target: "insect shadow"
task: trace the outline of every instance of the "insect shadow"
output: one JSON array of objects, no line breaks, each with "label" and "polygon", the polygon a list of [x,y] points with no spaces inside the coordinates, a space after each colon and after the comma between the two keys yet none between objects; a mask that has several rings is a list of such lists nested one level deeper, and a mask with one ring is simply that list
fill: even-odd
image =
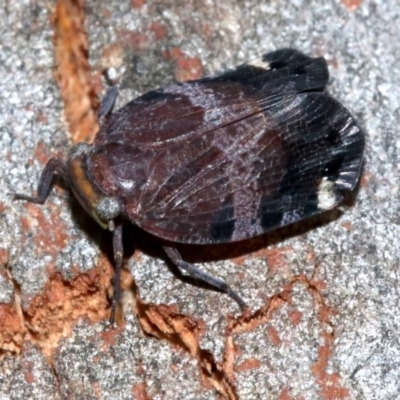
[{"label": "insect shadow", "polygon": [[[321,214],[249,239],[231,243],[204,245],[174,244],[186,261],[197,264],[221,261],[249,255],[261,250],[278,244],[288,239],[303,235],[312,230],[327,225],[341,217],[344,212],[338,207]],[[222,293],[218,288],[201,280],[183,274],[175,264],[168,258],[163,250],[163,246],[169,246],[171,242],[162,240],[132,224],[126,223],[123,228],[124,268],[128,271],[127,264],[129,259],[134,255],[135,251],[139,251],[145,255],[163,260],[166,266],[175,277],[183,282],[199,288]],[[107,257],[113,263],[112,233],[105,230],[99,231],[97,224],[81,207],[75,197],[71,194],[69,198],[72,216],[77,225],[82,229]],[[353,192],[347,193],[343,203],[349,208],[353,205],[359,189],[358,188]],[[68,187],[62,184],[65,189]],[[265,274],[268,274],[267,268]]]}]

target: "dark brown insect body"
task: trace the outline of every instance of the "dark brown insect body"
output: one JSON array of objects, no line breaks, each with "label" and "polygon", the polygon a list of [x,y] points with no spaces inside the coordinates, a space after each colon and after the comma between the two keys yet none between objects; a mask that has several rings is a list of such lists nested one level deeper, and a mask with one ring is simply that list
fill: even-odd
[{"label": "dark brown insect body", "polygon": [[[52,176],[55,171],[67,180],[80,203],[101,226],[114,232],[114,252],[116,271],[112,321],[119,293],[119,276],[122,260],[122,221],[128,220],[156,236],[173,242],[209,244],[243,240],[320,213],[336,206],[342,199],[341,190],[352,190],[357,183],[361,169],[364,145],[364,134],[348,111],[324,91],[328,78],[327,64],[323,58],[310,58],[294,50],[286,49],[267,54],[255,63],[245,64],[218,76],[177,84],[145,94],[106,118],[92,145],[82,143],[72,147],[67,164],[58,159],[51,159],[42,174],[37,197],[16,196],[43,204],[50,190]],[[179,268],[227,293],[243,307],[244,301],[223,282],[208,275],[182,260],[176,249],[167,246],[166,253]]]}]

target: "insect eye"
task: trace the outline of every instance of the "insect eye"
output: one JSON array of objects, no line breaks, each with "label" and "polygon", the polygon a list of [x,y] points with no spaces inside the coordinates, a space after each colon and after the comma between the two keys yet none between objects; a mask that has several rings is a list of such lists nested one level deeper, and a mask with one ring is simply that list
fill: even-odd
[{"label": "insect eye", "polygon": [[96,207],[96,213],[99,218],[104,221],[110,221],[117,217],[121,213],[122,209],[121,203],[117,198],[113,197],[103,197],[98,203]]}]

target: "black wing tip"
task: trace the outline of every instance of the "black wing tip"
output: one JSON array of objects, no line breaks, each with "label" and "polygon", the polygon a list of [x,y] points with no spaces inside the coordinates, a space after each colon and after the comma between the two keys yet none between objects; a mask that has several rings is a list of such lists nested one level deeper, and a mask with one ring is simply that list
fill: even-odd
[{"label": "black wing tip", "polygon": [[336,182],[336,187],[340,190],[351,191],[355,189],[359,181],[363,166],[364,159],[363,155],[365,146],[365,134],[364,132],[352,117],[351,118],[350,124],[342,137],[343,143],[346,148],[346,153],[343,164]]},{"label": "black wing tip", "polygon": [[280,115],[281,120],[287,123],[286,127],[292,134],[292,146],[303,141],[306,143],[321,142],[325,149],[325,158],[321,159],[325,166],[320,178],[326,178],[331,182],[335,182],[335,189],[350,191],[356,187],[361,173],[365,143],[365,133],[351,113],[337,100],[325,92],[308,92],[297,95],[303,111],[303,123],[299,125],[293,119],[293,124],[289,123],[291,115],[291,108],[287,107],[288,113]]},{"label": "black wing tip", "polygon": [[329,80],[329,73],[326,61],[323,57],[312,58],[294,49],[287,48],[278,50],[268,53],[257,59],[248,62],[214,77],[202,79],[203,82],[207,81],[232,82],[240,83],[247,86],[256,88],[258,91],[267,93],[285,88],[294,91],[298,93],[310,91],[323,91]]},{"label": "black wing tip", "polygon": [[282,65],[288,66],[289,65],[297,64],[301,63],[302,64],[311,62],[315,59],[295,49],[291,48],[283,48],[264,54],[262,57],[263,61],[271,63],[276,63],[277,66]]},{"label": "black wing tip", "polygon": [[306,55],[297,50],[290,48],[284,48],[263,55],[260,59],[247,63],[243,67],[257,68],[260,72],[265,71],[262,75],[262,79],[266,79],[267,74],[270,80],[294,83],[297,92],[301,92],[308,91],[323,90],[327,84],[329,79],[329,73],[326,60],[322,57],[318,57],[314,58]]},{"label": "black wing tip", "polygon": [[317,64],[326,68],[327,68],[327,64],[324,57],[311,57],[303,53],[298,50],[291,48],[283,48],[267,53],[262,56],[262,60],[267,63],[269,63],[271,69],[277,69],[297,66],[302,65]]},{"label": "black wing tip", "polygon": [[334,151],[342,154],[343,158],[342,164],[339,173],[335,182],[335,187],[340,190],[351,191],[355,189],[359,181],[363,165],[365,142],[365,133],[348,109],[343,106],[340,102],[330,96],[327,96],[332,103],[332,110],[336,109],[334,117],[332,117],[333,124],[337,126],[338,133],[340,137],[340,147],[331,149]]}]

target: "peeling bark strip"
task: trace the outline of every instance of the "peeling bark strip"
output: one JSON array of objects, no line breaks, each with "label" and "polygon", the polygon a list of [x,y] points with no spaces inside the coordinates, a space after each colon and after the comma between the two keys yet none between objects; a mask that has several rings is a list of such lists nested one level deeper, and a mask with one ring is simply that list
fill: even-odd
[{"label": "peeling bark strip", "polygon": [[19,354],[22,348],[23,343],[25,339],[26,330],[22,323],[20,313],[16,306],[8,304],[0,304],[0,324],[1,328],[0,333],[0,357],[6,354]]},{"label": "peeling bark strip", "polygon": [[174,307],[162,305],[158,306],[143,303],[139,300],[137,304],[137,317],[144,332],[149,335],[161,339],[165,339],[169,342],[185,350],[198,361],[199,370],[203,381],[203,385],[208,388],[212,387],[220,394],[221,398],[228,400],[239,400],[233,380],[224,370],[222,365],[216,361],[212,353],[200,347],[200,338],[201,322],[183,314],[179,314]]},{"label": "peeling bark strip", "polygon": [[0,304],[0,360],[3,355],[18,355],[22,352],[24,343],[31,343],[39,347],[51,365],[53,363],[53,351],[58,348],[60,338],[71,334],[74,325],[78,319],[84,316],[91,322],[95,323],[104,320],[108,314],[107,291],[112,274],[112,268],[107,258],[101,258],[97,267],[85,273],[79,275],[70,281],[66,281],[61,274],[56,272],[51,274],[42,293],[34,298],[26,309],[22,309],[19,287],[15,287],[14,294],[15,299],[13,305],[5,304]]},{"label": "peeling bark strip", "polygon": [[56,63],[56,78],[61,90],[61,95],[64,103],[65,115],[73,142],[86,141],[91,141],[99,127],[97,121],[97,111],[99,103],[92,81],[88,59],[88,42],[86,33],[84,29],[84,0],[58,0],[53,16],[55,57]]}]

